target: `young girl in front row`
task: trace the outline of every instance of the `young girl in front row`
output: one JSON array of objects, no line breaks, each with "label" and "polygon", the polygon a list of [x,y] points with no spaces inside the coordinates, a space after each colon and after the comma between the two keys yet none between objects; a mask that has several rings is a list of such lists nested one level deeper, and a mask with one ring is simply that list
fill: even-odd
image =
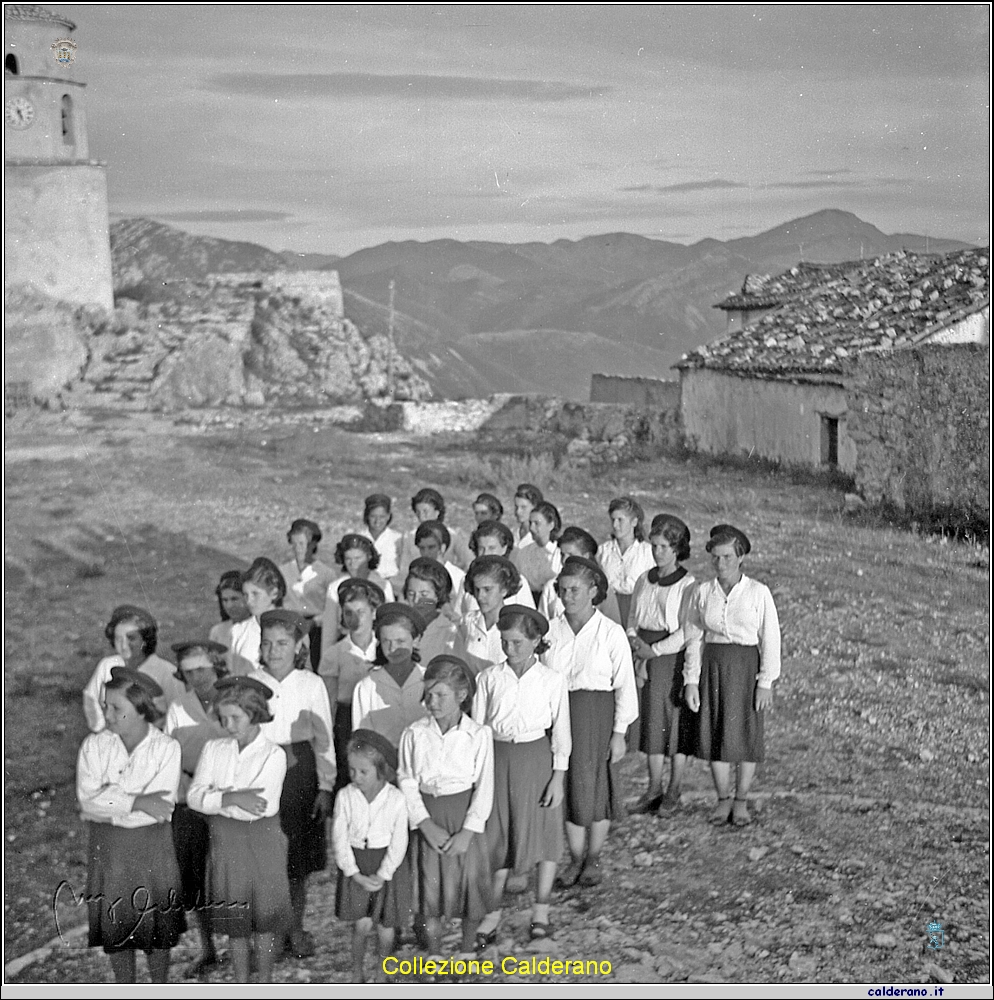
[{"label": "young girl in front row", "polygon": [[537,866],[537,890],[530,931],[531,940],[549,937],[554,932],[549,921],[549,900],[562,847],[564,785],[572,744],[566,676],[536,659],[549,648],[544,638],[550,623],[534,609],[521,605],[503,606],[498,621],[505,659],[480,673],[472,710],[475,720],[491,728],[494,740],[494,806],[485,828],[493,871],[494,907],[477,929],[476,948],[481,951],[496,940],[503,894],[511,870],[524,873]]},{"label": "young girl in front row", "polygon": [[[332,831],[334,857],[339,869],[335,909],[337,918],[353,923],[352,956],[354,982],[366,982],[363,965],[368,935],[376,925],[382,959],[393,951],[394,928],[408,926],[411,920],[411,894],[410,869],[405,863],[408,840],[408,816],[404,795],[392,782],[396,777],[397,751],[387,739],[375,731],[359,729],[351,735],[347,749],[348,769],[351,783],[341,790],[336,800]],[[374,977],[374,981],[384,981],[381,968]]]},{"label": "young girl in front row", "polygon": [[290,927],[292,916],[287,869],[287,839],[282,831],[278,813],[288,761],[284,751],[261,733],[261,724],[272,721],[267,704],[273,690],[253,678],[240,676],[223,678],[216,683],[215,709],[229,738],[206,742],[186,798],[191,808],[209,816],[210,836],[209,880],[214,930],[229,935],[235,981],[249,982],[249,940],[253,935],[260,982],[271,982],[276,940]]},{"label": "young girl in front row", "polygon": [[478,923],[491,908],[491,876],[485,831],[493,800],[493,742],[491,729],[476,722],[467,714],[476,688],[470,670],[461,659],[447,654],[433,658],[424,675],[424,700],[430,716],[410,724],[400,737],[398,782],[407,802],[411,826],[418,831],[413,847],[420,913],[423,918],[428,952],[439,952],[442,918],[462,917],[462,951],[472,950]]}]

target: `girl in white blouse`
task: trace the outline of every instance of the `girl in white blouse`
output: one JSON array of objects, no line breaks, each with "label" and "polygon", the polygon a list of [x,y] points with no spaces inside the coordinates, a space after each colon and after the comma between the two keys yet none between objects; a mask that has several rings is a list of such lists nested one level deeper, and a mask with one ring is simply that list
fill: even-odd
[{"label": "girl in white blouse", "polygon": [[565,778],[572,746],[568,694],[565,676],[536,659],[549,648],[544,638],[550,626],[546,619],[533,609],[518,604],[502,607],[498,623],[506,660],[481,672],[473,705],[474,719],[490,727],[494,735],[494,805],[486,829],[491,865],[494,870],[494,908],[477,929],[476,950],[483,950],[496,940],[502,898],[510,871],[525,873],[537,866],[536,902],[532,912],[530,939],[550,937],[549,904],[557,863],[562,853],[562,807]]},{"label": "girl in white blouse", "polygon": [[365,498],[363,518],[366,528],[360,532],[371,539],[380,557],[379,570],[383,578],[394,583],[400,571],[399,563],[402,534],[389,526],[392,520],[392,501],[388,495],[376,493]]},{"label": "girl in white blouse", "polygon": [[269,706],[273,719],[265,724],[263,734],[285,749],[288,765],[279,808],[281,826],[288,839],[287,866],[294,920],[289,937],[289,950],[299,959],[311,956],[316,948],[311,934],[303,929],[308,876],[327,867],[325,820],[331,816],[336,767],[331,710],[326,684],[310,670],[305,642],[309,622],[298,613],[275,608],[262,615],[260,655],[265,668],[250,676],[272,690]]},{"label": "girl in white blouse", "polygon": [[478,610],[467,612],[457,631],[453,650],[469,667],[474,675],[503,659],[503,654],[497,620],[505,601],[519,590],[521,578],[517,568],[509,559],[499,556],[479,556],[471,563],[466,575],[466,590],[476,599]]},{"label": "girl in white blouse", "polygon": [[[739,827],[752,823],[747,801],[757,764],[764,759],[764,715],[772,703],[772,683],[779,677],[781,665],[781,637],[778,616],[769,587],[742,574],[742,561],[752,548],[747,536],[737,528],[724,524],[713,527],[707,545],[717,577],[700,585],[693,597],[686,627],[688,639],[684,672],[686,705],[699,716],[697,757],[710,761],[718,802],[710,820],[715,826],[730,822]],[[737,764],[738,779],[733,789],[731,771]]]},{"label": "girl in white blouse", "polygon": [[280,827],[278,812],[288,760],[282,749],[262,734],[261,725],[272,720],[267,703],[273,692],[257,680],[246,677],[231,677],[218,680],[215,707],[228,738],[209,741],[204,747],[187,797],[190,807],[210,816],[210,907],[216,929],[229,935],[235,979],[243,984],[249,982],[249,944],[253,938],[260,982],[271,982],[277,941],[291,924],[291,911],[287,867],[287,840]]},{"label": "girl in white blouse", "polygon": [[[391,782],[396,778],[397,751],[385,737],[373,731],[359,729],[350,736],[346,756],[351,783],[344,787],[336,799],[332,830],[334,857],[339,870],[336,893],[335,911],[337,918],[353,923],[352,948],[353,982],[365,982],[363,963],[369,934],[375,925],[379,941],[381,960],[393,952],[394,927],[407,927],[412,919],[410,872],[405,856],[408,844],[408,816],[404,794]],[[385,981],[380,965],[373,981]]]},{"label": "girl in white blouse", "polygon": [[604,600],[608,586],[606,577],[596,562],[572,555],[565,562],[557,584],[565,611],[550,624],[547,663],[566,676],[573,743],[566,783],[566,830],[572,863],[558,878],[563,887],[598,885],[602,878],[599,861],[617,806],[618,788],[612,765],[620,761],[626,752],[627,729],[638,716],[638,701],[630,646],[623,629],[600,613],[596,606]]},{"label": "girl in white blouse", "polygon": [[250,616],[232,626],[228,658],[229,674],[243,677],[260,668],[261,616],[268,611],[282,607],[287,590],[285,580],[275,563],[264,557],[257,557],[242,578],[242,591]]},{"label": "girl in white blouse", "polygon": [[[685,625],[696,580],[679,564],[690,557],[690,531],[685,523],[672,515],[662,514],[654,518],[650,531],[650,541],[656,566],[639,577],[633,592],[627,631],[634,656],[646,679],[641,694],[641,720],[639,749],[647,755],[649,782],[647,790],[628,812],[633,813],[653,812],[659,808],[670,809],[679,806],[680,790],[688,752],[693,752],[692,713],[679,714],[683,698],[684,648],[686,644]],[[666,754],[671,757],[671,776],[665,795],[661,789]],[[684,734],[684,746],[678,744],[678,732]]]},{"label": "girl in white blouse", "polygon": [[151,982],[166,983],[171,949],[185,928],[181,882],[172,841],[170,821],[175,805],[181,770],[180,745],[152,725],[162,716],[156,704],[163,691],[151,677],[130,668],[114,667],[104,690],[103,713],[107,727],[83,740],[77,763],[77,795],[82,817],[90,826],[87,889],[90,947],[101,945],[108,954],[116,983],[136,982],[135,950],[145,950]]},{"label": "girl in white blouse", "polygon": [[491,906],[491,874],[484,831],[493,802],[493,743],[491,729],[476,722],[468,714],[475,690],[472,672],[457,656],[441,655],[430,662],[424,676],[425,702],[429,716],[410,725],[400,736],[398,780],[407,802],[411,828],[418,830],[413,850],[419,902],[429,953],[439,952],[442,918],[462,918],[462,951],[473,950],[476,928]]},{"label": "girl in white blouse", "polygon": [[209,639],[230,649],[232,641],[232,630],[234,625],[250,617],[250,613],[245,603],[242,588],[242,572],[238,570],[230,570],[223,573],[215,590],[218,601],[220,621],[211,627],[208,635]]},{"label": "girl in white blouse", "polygon": [[624,627],[627,623],[632,592],[639,576],[653,567],[654,561],[649,543],[645,541],[643,529],[644,513],[642,508],[632,497],[622,496],[611,501],[609,508],[613,536],[599,547],[597,559],[606,575],[609,583],[609,595],[604,605],[603,613]]},{"label": "girl in white blouse", "polygon": [[184,692],[183,683],[176,679],[174,666],[156,654],[158,635],[158,624],[147,610],[131,605],[122,605],[114,608],[104,633],[114,650],[114,654],[101,659],[83,691],[83,708],[90,731],[97,732],[104,728],[103,701],[104,685],[109,681],[113,667],[120,666],[135,669],[152,678],[163,692],[158,706],[161,718],[171,703]]}]

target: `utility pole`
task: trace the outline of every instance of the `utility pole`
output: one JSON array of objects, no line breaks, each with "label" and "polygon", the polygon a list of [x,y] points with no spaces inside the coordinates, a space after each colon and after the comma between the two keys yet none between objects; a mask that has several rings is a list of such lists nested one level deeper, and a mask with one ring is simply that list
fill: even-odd
[{"label": "utility pole", "polygon": [[388,350],[387,367],[388,390],[392,399],[394,394],[393,363],[393,356],[395,349],[394,335],[395,321],[395,280],[391,278],[389,284],[388,342],[389,346]]}]

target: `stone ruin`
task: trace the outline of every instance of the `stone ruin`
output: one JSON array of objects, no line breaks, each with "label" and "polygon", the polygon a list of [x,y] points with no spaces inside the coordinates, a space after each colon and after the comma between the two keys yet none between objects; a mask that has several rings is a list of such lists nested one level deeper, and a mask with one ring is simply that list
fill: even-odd
[{"label": "stone ruin", "polygon": [[429,387],[385,335],[364,336],[344,314],[341,288],[336,271],[214,274],[201,281],[164,282],[161,292],[142,302],[121,297],[112,316],[99,319],[88,314],[75,331],[85,359],[77,376],[68,380],[60,396],[71,406],[107,406],[115,409],[173,411],[218,407],[314,408],[373,400],[424,400],[432,395]]}]

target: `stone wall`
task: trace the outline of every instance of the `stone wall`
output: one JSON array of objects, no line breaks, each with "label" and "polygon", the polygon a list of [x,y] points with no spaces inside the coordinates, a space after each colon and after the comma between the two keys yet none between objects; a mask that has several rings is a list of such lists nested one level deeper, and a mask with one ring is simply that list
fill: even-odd
[{"label": "stone wall", "polygon": [[680,387],[678,381],[658,379],[599,374],[591,375],[590,403],[611,403],[636,406],[647,408],[652,407],[667,409],[678,408],[680,404]]},{"label": "stone wall", "polygon": [[822,440],[822,417],[838,419],[838,467],[851,475],[856,463],[856,448],[848,431],[846,390],[840,385],[743,376],[710,369],[700,368],[681,371],[681,415],[688,448],[714,455],[753,456],[785,464],[818,468],[823,465]]},{"label": "stone wall", "polygon": [[987,346],[966,345],[932,346],[883,354],[863,354],[853,363],[850,376],[848,431],[858,450],[854,475],[858,488],[870,502],[890,504],[921,520],[944,520],[952,526],[965,526],[989,520],[990,424],[990,360]]},{"label": "stone wall", "polygon": [[336,272],[225,275],[180,283],[171,298],[142,303],[124,298],[113,319],[88,339],[89,361],[72,402],[80,407],[97,403],[125,408],[175,411],[223,406],[310,408],[378,399],[420,399],[431,395],[427,385],[384,336],[365,337],[342,313],[341,289]]},{"label": "stone wall", "polygon": [[496,395],[488,399],[453,402],[409,402],[390,407],[386,410],[376,407],[376,420],[367,419],[362,425],[363,429],[391,430],[398,429],[421,435],[474,431],[484,438],[506,445],[539,442],[545,447],[561,447],[579,468],[595,464],[612,464],[642,454],[680,449],[681,439],[678,411],[611,404],[577,403],[553,397],[526,395]]}]

